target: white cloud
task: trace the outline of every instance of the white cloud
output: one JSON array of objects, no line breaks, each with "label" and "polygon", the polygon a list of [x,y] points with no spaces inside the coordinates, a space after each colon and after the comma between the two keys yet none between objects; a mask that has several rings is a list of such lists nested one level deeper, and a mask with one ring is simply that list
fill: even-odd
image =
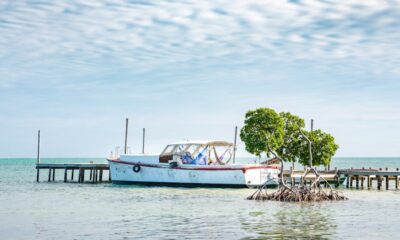
[{"label": "white cloud", "polygon": [[111,63],[127,69],[138,68],[155,68],[162,65],[207,59],[217,59],[227,56],[240,55],[244,60],[256,62],[268,52],[268,59],[291,61],[315,59],[330,60],[351,58],[361,64],[373,67],[375,58],[381,59],[378,71],[398,71],[399,47],[399,33],[394,25],[400,21],[399,6],[397,1],[361,1],[331,2],[305,0],[296,4],[285,1],[189,1],[185,2],[155,1],[142,4],[131,1],[74,1],[65,2],[55,1],[36,3],[28,1],[4,1],[0,7],[0,52],[2,56],[0,63],[0,68],[7,68],[15,61],[20,67],[40,70],[48,64],[65,70],[78,69],[85,71],[96,71],[101,63],[106,59]]}]

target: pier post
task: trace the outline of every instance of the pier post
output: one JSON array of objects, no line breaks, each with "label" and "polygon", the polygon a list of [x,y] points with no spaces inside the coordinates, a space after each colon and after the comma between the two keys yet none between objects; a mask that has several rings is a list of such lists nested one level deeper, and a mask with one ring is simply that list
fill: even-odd
[{"label": "pier post", "polygon": [[[37,162],[35,163],[39,164],[40,162],[40,130],[38,130],[38,135],[37,150]],[[39,182],[39,174],[40,170],[41,169],[37,168],[37,182]]]},{"label": "pier post", "polygon": [[55,181],[55,168],[53,168],[53,172],[52,181]]},{"label": "pier post", "polygon": [[99,178],[99,182],[102,182],[103,178],[103,169],[101,169],[100,172]]},{"label": "pier post", "polygon": [[354,187],[353,186],[353,176],[350,176],[350,188]]},{"label": "pier post", "polygon": [[67,182],[67,168],[65,168],[64,175],[64,182]]},{"label": "pier post", "polygon": [[79,167],[78,172],[78,183],[82,182],[81,181],[81,170]]},{"label": "pier post", "polygon": [[361,184],[361,188],[363,189],[364,188],[364,184],[365,176],[361,176],[361,180],[360,178]]},{"label": "pier post", "polygon": [[390,189],[389,188],[389,176],[385,176],[386,190]]},{"label": "pier post", "polygon": [[92,170],[91,168],[91,172],[93,172],[92,178],[92,182],[93,184],[96,180],[97,175],[96,177],[96,175],[97,171],[93,168]]},{"label": "pier post", "polygon": [[357,174],[356,179],[356,189],[360,188],[359,187],[359,177]]},{"label": "pier post", "polygon": [[349,185],[350,177],[347,173],[346,178],[346,188],[349,188]]},{"label": "pier post", "polygon": [[89,181],[92,181],[93,179],[93,169],[90,169]]},{"label": "pier post", "polygon": [[[397,175],[395,177],[395,185],[396,191],[398,188],[398,183],[399,179]],[[399,170],[399,168],[396,168],[397,173]]]},{"label": "pier post", "polygon": [[74,179],[74,169],[72,169],[71,172],[71,181],[75,180]]},{"label": "pier post", "polygon": [[51,168],[49,168],[48,182],[52,181],[51,180]]},{"label": "pier post", "polygon": [[379,191],[381,188],[382,182],[382,178],[383,177],[379,176],[377,178],[377,185]]},{"label": "pier post", "polygon": [[370,183],[371,179],[370,181],[370,177],[371,176],[367,175],[367,188],[370,189],[371,187],[371,181]]},{"label": "pier post", "polygon": [[339,174],[336,178],[336,182],[335,187],[338,188],[340,184],[340,176]]},{"label": "pier post", "polygon": [[80,174],[80,182],[83,183],[84,183],[85,173],[85,169],[84,168],[80,168],[79,170]]}]

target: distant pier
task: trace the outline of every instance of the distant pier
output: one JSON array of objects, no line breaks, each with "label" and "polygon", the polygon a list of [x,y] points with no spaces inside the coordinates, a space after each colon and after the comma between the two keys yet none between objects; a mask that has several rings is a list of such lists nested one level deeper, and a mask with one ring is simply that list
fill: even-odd
[{"label": "distant pier", "polygon": [[364,188],[364,182],[366,182],[366,186],[369,190],[375,180],[377,188],[379,190],[383,187],[383,182],[385,183],[385,187],[388,191],[390,181],[394,182],[395,189],[399,189],[400,172],[398,167],[395,171],[390,170],[387,168],[383,169],[381,168],[377,169],[365,168],[359,169],[343,169],[338,171],[338,173],[344,175],[347,179],[346,188],[353,188],[353,182],[355,182],[355,186],[358,190],[358,188]]},{"label": "distant pier", "polygon": [[[41,181],[40,180],[40,170],[48,170],[48,174],[47,178],[48,182],[55,181],[56,170],[63,172],[63,178],[64,182],[74,182],[74,177],[76,178],[75,182],[81,183],[85,183],[85,177],[89,175],[86,181],[87,182],[95,183],[100,182],[109,181],[111,180],[109,168],[109,164],[89,163],[36,163],[37,175],[37,182]],[[104,174],[106,170],[108,174]],[[106,178],[106,180],[103,179]]]},{"label": "distant pier", "polygon": [[[400,172],[398,167],[394,171],[387,168],[383,169],[384,168],[375,169],[367,168],[355,169],[351,168],[349,169],[339,169],[331,170],[319,171],[319,174],[325,179],[333,186],[338,187],[345,178],[346,180],[346,188],[367,189],[371,189],[375,183],[377,189],[381,190],[384,186],[387,191],[391,187],[390,182],[394,182],[394,187],[396,190],[399,189],[400,179]],[[300,182],[305,171],[300,171],[286,170],[283,174],[286,181],[290,184],[296,184]],[[308,180],[310,182],[317,177],[313,174],[308,174],[305,179],[306,184]]]}]

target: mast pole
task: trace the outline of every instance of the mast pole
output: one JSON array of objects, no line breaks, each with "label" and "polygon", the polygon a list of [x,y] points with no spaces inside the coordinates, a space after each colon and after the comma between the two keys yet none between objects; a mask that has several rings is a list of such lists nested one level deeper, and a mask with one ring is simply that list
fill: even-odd
[{"label": "mast pole", "polygon": [[233,163],[235,163],[236,155],[237,146],[236,148],[237,141],[237,132],[238,128],[239,127],[235,126],[235,131],[234,142],[234,146],[233,159]]},{"label": "mast pole", "polygon": [[127,145],[128,131],[128,118],[126,118],[125,134],[125,141],[124,154],[127,154]]},{"label": "mast pole", "polygon": [[143,128],[143,132],[142,143],[142,154],[144,154],[145,150],[145,128]]},{"label": "mast pole", "polygon": [[40,162],[40,130],[38,130],[38,135],[37,150],[37,164],[41,163]]}]

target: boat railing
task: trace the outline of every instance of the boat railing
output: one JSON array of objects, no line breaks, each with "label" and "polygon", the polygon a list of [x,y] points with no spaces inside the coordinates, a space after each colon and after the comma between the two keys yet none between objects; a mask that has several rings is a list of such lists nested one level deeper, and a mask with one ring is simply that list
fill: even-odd
[{"label": "boat railing", "polygon": [[[121,154],[125,154],[124,148],[119,146],[116,146],[114,151],[111,151],[110,154],[109,159],[119,159],[121,155]],[[126,150],[126,154],[131,154],[132,152],[131,153],[131,148],[128,146]]]}]

